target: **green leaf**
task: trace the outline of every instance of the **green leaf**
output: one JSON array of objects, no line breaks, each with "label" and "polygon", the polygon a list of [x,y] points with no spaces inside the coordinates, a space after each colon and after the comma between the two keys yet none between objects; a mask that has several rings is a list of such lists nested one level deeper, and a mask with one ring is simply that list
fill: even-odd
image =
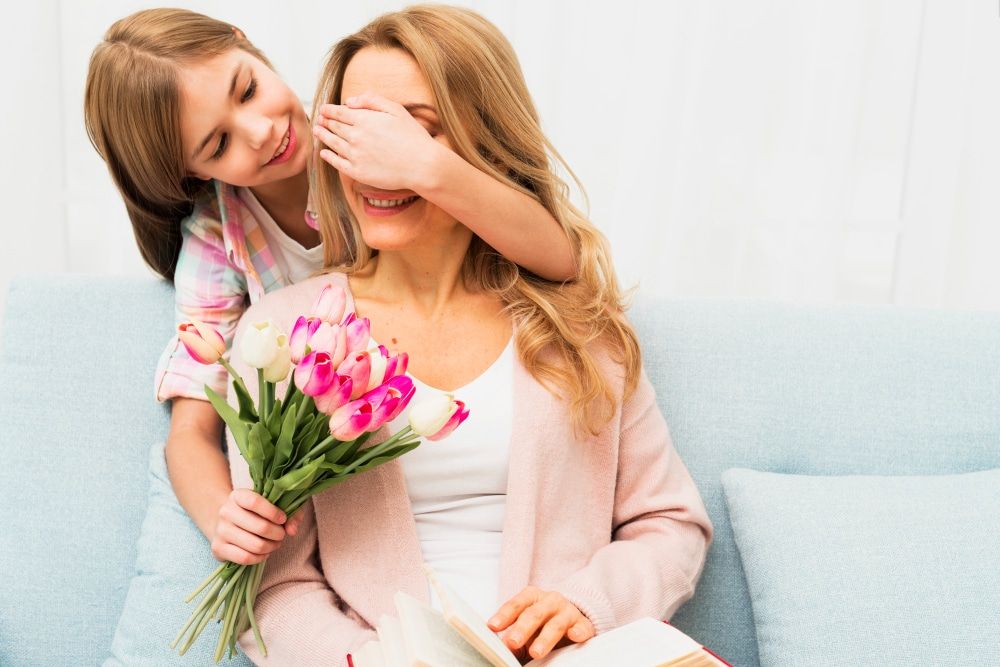
[{"label": "green leaf", "polygon": [[249,460],[247,452],[249,430],[249,426],[233,408],[227,403],[225,399],[216,392],[210,387],[206,385],[205,390],[207,396],[210,402],[216,411],[226,424],[233,436],[241,453],[245,459]]},{"label": "green leaf", "polygon": [[293,451],[293,438],[295,433],[296,415],[294,411],[288,411],[285,415],[280,428],[280,433],[275,444],[275,450],[274,457],[271,468],[268,472],[269,477],[279,477],[285,472],[285,468],[290,461]]},{"label": "green leaf", "polygon": [[320,471],[320,466],[323,462],[321,458],[300,468],[294,469],[274,481],[274,487],[286,491],[306,489],[310,487]]},{"label": "green leaf", "polygon": [[417,442],[412,444],[396,446],[379,455],[378,455],[351,471],[348,475],[354,475],[365,471],[392,460],[416,448],[421,443]]},{"label": "green leaf", "polygon": [[254,403],[245,386],[241,383],[234,382],[232,385],[236,394],[239,407],[239,416],[245,422],[257,422],[259,419]]},{"label": "green leaf", "polygon": [[274,406],[270,410],[267,421],[267,427],[270,433],[272,440],[277,440],[281,432],[283,416],[280,407],[280,400],[275,402]]},{"label": "green leaf", "polygon": [[250,466],[251,476],[256,486],[261,483],[264,478],[264,471],[268,469],[274,454],[274,446],[271,440],[270,434],[267,429],[262,423],[258,422],[250,430],[248,445],[249,455],[247,459]]}]

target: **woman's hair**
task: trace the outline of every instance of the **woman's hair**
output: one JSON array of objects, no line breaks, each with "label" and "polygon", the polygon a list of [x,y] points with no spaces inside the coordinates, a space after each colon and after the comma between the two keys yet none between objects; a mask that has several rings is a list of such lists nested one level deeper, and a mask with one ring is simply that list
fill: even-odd
[{"label": "woman's hair", "polygon": [[265,56],[232,25],[191,11],[176,9],[153,9],[141,11],[113,23],[91,56],[86,86],[84,112],[86,129],[91,142],[104,160],[125,203],[139,249],[147,264],[165,278],[172,280],[181,245],[180,221],[191,213],[195,200],[210,189],[212,184],[187,174],[181,140],[178,70],[238,47],[269,64]]},{"label": "woman's hair", "polygon": [[[414,58],[432,89],[441,126],[457,154],[482,171],[539,201],[559,222],[577,253],[577,280],[561,284],[539,278],[499,254],[478,237],[474,237],[462,266],[464,284],[498,294],[515,324],[519,357],[532,376],[569,401],[575,429],[596,434],[617,409],[613,379],[602,375],[592,343],[598,342],[624,367],[626,396],[635,389],[641,370],[641,357],[636,334],[624,316],[625,298],[618,285],[606,239],[570,201],[567,184],[557,176],[549,155],[572,173],[542,131],[513,48],[495,26],[473,11],[449,6],[421,5],[381,16],[334,47],[327,59],[314,104],[340,103],[344,74],[351,59],[363,48],[400,49]],[[376,252],[364,243],[356,219],[349,209],[336,171],[319,162],[316,199],[325,249],[325,265],[350,272],[362,269]]]}]

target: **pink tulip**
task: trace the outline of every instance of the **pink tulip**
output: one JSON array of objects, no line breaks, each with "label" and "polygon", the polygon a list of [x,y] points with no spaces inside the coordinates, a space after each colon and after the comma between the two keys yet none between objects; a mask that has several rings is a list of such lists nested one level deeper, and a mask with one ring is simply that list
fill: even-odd
[{"label": "pink tulip", "polygon": [[312,316],[334,325],[338,324],[343,316],[346,304],[346,297],[345,290],[340,286],[327,285],[323,289],[312,309]]},{"label": "pink tulip", "polygon": [[353,382],[353,387],[351,397],[352,401],[359,398],[362,395],[367,392],[371,375],[371,355],[367,352],[360,352],[351,355],[346,358],[336,370],[339,375],[350,377]]},{"label": "pink tulip", "polygon": [[289,339],[289,346],[291,354],[291,360],[293,364],[298,364],[301,359],[306,356],[309,340],[323,321],[318,318],[307,318],[301,315],[296,321]]},{"label": "pink tulip", "polygon": [[398,376],[394,378],[363,395],[362,400],[368,401],[373,410],[372,422],[366,430],[374,432],[384,424],[393,421],[407,406],[415,393],[415,387],[411,378],[404,376]]},{"label": "pink tulip", "polygon": [[329,354],[322,352],[311,352],[302,359],[296,366],[294,373],[295,385],[304,394],[315,397],[325,394],[337,380],[337,375],[331,361]]},{"label": "pink tulip", "polygon": [[356,439],[365,432],[372,419],[372,407],[366,400],[353,400],[337,409],[330,418],[329,424],[331,434],[337,439],[345,442]]},{"label": "pink tulip", "polygon": [[370,323],[368,318],[357,319],[354,313],[351,313],[342,325],[346,329],[347,348],[349,352],[355,352],[367,349],[370,339]]},{"label": "pink tulip", "polygon": [[[386,380],[405,374],[408,366],[408,355],[404,351],[395,355],[389,356],[387,363],[385,377]],[[388,355],[387,349],[384,354]]]},{"label": "pink tulip", "polygon": [[196,320],[178,325],[178,338],[192,358],[203,364],[216,364],[226,350],[226,345],[222,336],[213,328],[204,323]]},{"label": "pink tulip", "polygon": [[469,411],[464,402],[456,399],[454,402],[457,406],[456,410],[445,424],[439,431],[432,435],[426,438],[431,441],[436,441],[444,438],[451,434],[460,424],[464,422],[469,415]]},{"label": "pink tulip", "polygon": [[348,377],[335,375],[335,380],[327,391],[321,395],[314,397],[315,404],[318,410],[324,414],[331,415],[338,409],[349,402],[353,387],[353,381]]}]

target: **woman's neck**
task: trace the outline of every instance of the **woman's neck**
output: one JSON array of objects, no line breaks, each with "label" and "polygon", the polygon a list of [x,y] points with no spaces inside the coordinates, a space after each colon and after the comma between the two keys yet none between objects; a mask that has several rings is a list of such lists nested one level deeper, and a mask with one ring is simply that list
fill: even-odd
[{"label": "woman's neck", "polygon": [[363,297],[387,304],[403,304],[419,313],[426,321],[439,320],[449,317],[458,303],[471,292],[465,284],[461,272],[466,250],[450,249],[438,247],[410,248],[403,251],[380,251],[366,267],[352,276],[352,292],[355,284]]}]

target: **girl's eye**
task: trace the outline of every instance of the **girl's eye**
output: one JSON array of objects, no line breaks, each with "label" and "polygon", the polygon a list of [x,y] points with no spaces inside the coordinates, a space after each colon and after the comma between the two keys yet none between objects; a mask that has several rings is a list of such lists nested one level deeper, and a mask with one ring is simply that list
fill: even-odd
[{"label": "girl's eye", "polygon": [[220,158],[223,154],[228,144],[228,134],[223,133],[220,139],[218,147],[216,151],[212,154],[211,159],[216,160]]},{"label": "girl's eye", "polygon": [[250,83],[241,98],[241,102],[245,102],[251,99],[254,95],[257,87],[257,83],[255,78],[251,78]]}]

